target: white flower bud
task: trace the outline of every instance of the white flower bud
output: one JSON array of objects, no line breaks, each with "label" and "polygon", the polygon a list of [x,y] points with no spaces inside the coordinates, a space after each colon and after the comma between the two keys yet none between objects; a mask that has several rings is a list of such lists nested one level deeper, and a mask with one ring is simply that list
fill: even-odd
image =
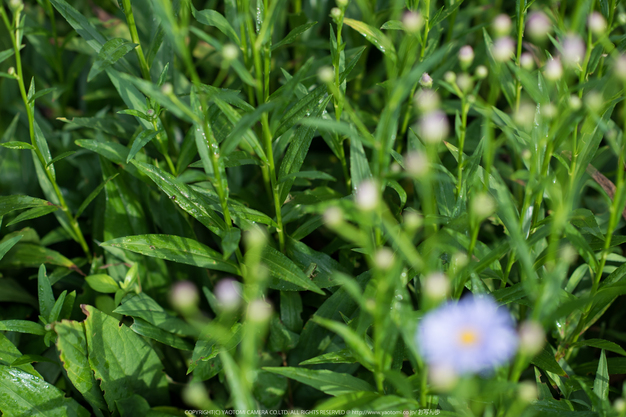
[{"label": "white flower bud", "polygon": [[458,381],[458,376],[454,370],[451,366],[441,365],[434,365],[429,368],[429,379],[432,386],[436,391],[445,392],[452,390],[456,385]]},{"label": "white flower bud", "polygon": [[471,210],[473,214],[477,219],[481,221],[491,215],[496,210],[496,205],[494,199],[489,195],[485,193],[480,193],[471,198]]},{"label": "white flower bud", "polygon": [[571,265],[576,261],[578,257],[578,253],[573,246],[569,244],[565,244],[564,246],[560,248],[559,255],[559,261],[565,264]]},{"label": "white flower bud", "polygon": [[337,20],[341,18],[341,15],[342,13],[340,9],[336,7],[335,7],[331,9],[331,17],[335,20]]},{"label": "white flower bud", "polygon": [[518,389],[518,395],[519,399],[526,403],[530,403],[538,399],[538,392],[537,387],[535,382],[528,381],[524,381],[519,384]]},{"label": "white flower bud", "polygon": [[597,91],[593,90],[586,94],[584,98],[585,104],[589,110],[595,113],[599,113],[604,105],[604,99],[602,93]]},{"label": "white flower bud", "polygon": [[23,1],[21,0],[10,0],[9,2],[9,6],[12,10],[21,9],[23,6]]},{"label": "white flower bud", "polygon": [[340,226],[343,222],[343,213],[340,207],[332,206],[326,209],[323,216],[325,224],[331,227],[336,227]]},{"label": "white flower bud", "polygon": [[433,300],[440,301],[446,298],[450,291],[450,281],[448,277],[444,274],[440,272],[436,272],[430,274],[425,277],[422,286],[423,291],[425,296]]},{"label": "white flower bud", "polygon": [[462,252],[456,252],[453,256],[452,261],[452,265],[456,267],[457,268],[462,268],[466,266],[469,262],[469,259],[466,253]]},{"label": "white flower bud", "polygon": [[174,284],[170,293],[170,300],[171,304],[175,309],[185,313],[193,312],[197,307],[199,300],[199,294],[195,285],[189,281],[181,281]]},{"label": "white flower bud", "polygon": [[408,11],[403,15],[402,22],[404,28],[406,32],[412,33],[416,33],[420,31],[423,26],[424,21],[420,13],[411,11]]},{"label": "white flower bud", "polygon": [[356,204],[358,208],[364,211],[369,211],[373,210],[378,206],[379,202],[379,192],[377,184],[371,180],[366,180],[360,184],[356,192]]},{"label": "white flower bud", "polygon": [[214,288],[214,294],[221,308],[225,310],[234,310],[238,308],[242,300],[241,292],[242,294],[241,284],[233,279],[227,278],[219,281]]},{"label": "white flower bud", "polygon": [[460,74],[459,74],[456,81],[457,85],[462,92],[466,93],[470,91],[473,87],[474,84],[472,78],[466,73],[462,73]]},{"label": "white flower bud", "polygon": [[585,55],[586,49],[585,43],[579,36],[575,35],[567,35],[563,41],[562,46],[562,59],[565,65],[572,67],[582,64]]},{"label": "white flower bud", "polygon": [[528,71],[532,71],[534,69],[535,63],[535,62],[533,57],[531,53],[525,52],[521,54],[520,59],[520,63],[522,67]]},{"label": "white flower bud", "polygon": [[619,413],[624,413],[626,410],[626,402],[624,399],[620,398],[617,398],[613,404],[613,408]]},{"label": "white flower bud", "polygon": [[319,69],[317,74],[320,81],[321,82],[325,84],[330,84],[334,82],[334,69],[328,66],[324,66]]},{"label": "white flower bud", "polygon": [[487,67],[483,65],[479,65],[477,68],[476,66],[475,75],[478,79],[486,79],[489,73]]},{"label": "white flower bud", "polygon": [[407,153],[404,159],[406,170],[411,175],[416,178],[420,178],[424,176],[428,172],[429,168],[429,162],[427,156],[423,152],[417,151],[412,151]]},{"label": "white flower bud", "polygon": [[500,37],[507,36],[510,32],[512,24],[511,20],[509,16],[505,14],[499,14],[494,20],[492,24],[493,26],[494,33],[496,37]]},{"label": "white flower bud", "polygon": [[517,111],[515,112],[514,117],[515,122],[522,128],[525,129],[529,128],[534,120],[536,108],[532,103],[528,102],[523,102],[519,107]]},{"label": "white flower bud", "polygon": [[15,69],[14,67],[9,67],[7,71],[8,74],[12,76],[14,76],[16,74]]},{"label": "white flower bud", "polygon": [[251,302],[248,307],[247,317],[251,322],[261,323],[267,321],[271,317],[273,309],[271,305],[265,301],[260,299],[258,299]]},{"label": "white flower bud", "polygon": [[400,173],[402,169],[402,168],[398,163],[394,161],[391,165],[390,168],[391,172],[395,174]]},{"label": "white flower bud", "polygon": [[230,62],[238,58],[239,53],[239,49],[235,45],[231,44],[228,44],[223,47],[222,51],[222,55],[225,61]]},{"label": "white flower bud", "polygon": [[513,40],[509,37],[504,37],[497,39],[494,43],[492,51],[494,59],[498,62],[505,62],[509,60],[513,55],[515,51],[515,44]]},{"label": "white flower bud", "polygon": [[152,118],[155,116],[155,111],[152,109],[148,109],[146,113],[146,115]]},{"label": "white flower bud", "polygon": [[456,75],[455,73],[451,71],[447,71],[444,75],[444,80],[449,83],[452,84],[454,84],[456,80]]},{"label": "white flower bud", "polygon": [[616,60],[614,64],[614,72],[617,78],[623,81],[626,81],[626,55],[620,55]]},{"label": "white flower bud", "polygon": [[346,8],[348,4],[348,0],[336,0],[336,2],[337,6],[343,9],[345,9]]},{"label": "white flower bud", "polygon": [[194,407],[198,407],[202,408],[207,402],[209,398],[203,383],[199,382],[192,382],[183,388],[182,393],[182,398],[185,403],[190,406]]},{"label": "white flower bud", "polygon": [[590,31],[597,36],[603,35],[607,28],[607,23],[605,19],[602,14],[596,11],[589,15],[587,22]]},{"label": "white flower bud", "polygon": [[438,111],[434,111],[423,116],[420,120],[418,128],[421,138],[428,143],[435,144],[447,138],[449,131],[448,120],[444,112]]},{"label": "white flower bud", "polygon": [[435,110],[439,108],[440,102],[439,96],[437,92],[433,90],[429,89],[422,89],[414,96],[415,104],[418,110],[423,113],[427,113]]},{"label": "white flower bud", "polygon": [[253,227],[245,232],[244,237],[244,241],[247,248],[256,247],[265,245],[267,239],[265,234],[263,230],[259,227]]},{"label": "white flower bud", "polygon": [[573,94],[569,98],[569,103],[568,103],[571,109],[575,111],[576,110],[580,109],[582,105],[582,102],[578,96]]},{"label": "white flower bud", "polygon": [[533,40],[538,41],[544,40],[548,34],[552,32],[552,24],[549,18],[542,12],[532,12],[528,17],[526,23],[526,32]]},{"label": "white flower bud", "polygon": [[533,356],[537,354],[542,350],[545,343],[545,334],[543,328],[539,323],[532,321],[524,321],[519,328],[519,344],[521,352],[529,356]]},{"label": "white flower bud", "polygon": [[415,211],[408,208],[403,214],[403,223],[406,229],[412,232],[418,229],[423,223],[423,219],[421,215]]},{"label": "white flower bud", "polygon": [[471,46],[467,45],[460,48],[458,55],[458,58],[460,62],[461,67],[465,70],[470,67],[474,59],[474,52]]},{"label": "white flower bud", "polygon": [[546,103],[541,110],[542,115],[546,118],[550,120],[557,116],[558,111],[557,107],[554,104],[550,103]]},{"label": "white flower bud", "polygon": [[563,73],[563,69],[560,61],[557,57],[557,59],[550,59],[545,65],[543,69],[544,76],[551,81],[557,81],[562,77]]},{"label": "white flower bud", "polygon": [[626,25],[626,13],[622,13],[624,12],[617,14],[617,19],[620,23],[622,25]]},{"label": "white flower bud", "polygon": [[167,82],[163,84],[161,88],[161,92],[166,95],[172,95],[174,90],[172,84],[168,82]]},{"label": "white flower bud", "polygon": [[387,247],[380,247],[376,252],[374,256],[374,263],[378,269],[384,271],[389,270],[393,266],[394,258],[394,254],[392,250]]},{"label": "white flower bud", "polygon": [[425,88],[431,88],[433,84],[433,80],[432,79],[428,73],[423,73],[419,81],[420,86],[424,87]]}]

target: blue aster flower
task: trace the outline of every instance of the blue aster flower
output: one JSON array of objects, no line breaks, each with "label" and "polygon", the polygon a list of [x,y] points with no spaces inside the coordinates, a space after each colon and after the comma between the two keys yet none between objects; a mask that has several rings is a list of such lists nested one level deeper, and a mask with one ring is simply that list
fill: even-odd
[{"label": "blue aster flower", "polygon": [[518,339],[514,326],[514,322],[506,308],[500,308],[491,296],[466,296],[458,302],[449,302],[426,314],[420,322],[416,338],[420,353],[429,366],[448,368],[460,375],[486,372],[509,361],[517,351]]}]

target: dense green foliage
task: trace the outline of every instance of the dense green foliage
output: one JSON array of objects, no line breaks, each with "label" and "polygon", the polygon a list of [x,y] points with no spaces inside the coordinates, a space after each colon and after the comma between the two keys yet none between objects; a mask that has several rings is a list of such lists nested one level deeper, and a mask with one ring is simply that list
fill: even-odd
[{"label": "dense green foliage", "polygon": [[[121,0],[115,1],[6,0],[0,7],[0,412],[8,415],[184,415],[184,410],[244,410],[251,414],[320,410],[479,416],[601,416],[626,414],[622,388],[626,362],[623,296],[626,292],[624,144],[626,65],[626,11],[619,0],[325,0]],[[468,294],[488,294],[515,319],[519,350],[488,372],[460,375],[430,362],[419,349],[444,342],[416,338],[421,318],[447,300],[457,300]],[[481,339],[477,329],[462,328],[458,354]]]}]

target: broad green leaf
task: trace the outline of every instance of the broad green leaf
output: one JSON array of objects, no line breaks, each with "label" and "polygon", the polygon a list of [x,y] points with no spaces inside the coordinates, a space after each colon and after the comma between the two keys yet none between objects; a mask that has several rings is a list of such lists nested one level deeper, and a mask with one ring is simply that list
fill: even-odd
[{"label": "broad green leaf", "polygon": [[16,368],[0,365],[0,409],[5,417],[22,416],[49,416],[87,417],[91,414],[73,399],[65,397],[65,393],[41,378]]},{"label": "broad green leaf", "polygon": [[75,218],[78,218],[95,198],[96,198],[101,191],[106,185],[107,183],[119,175],[117,172],[116,174],[112,175],[107,178],[93,190],[80,206],[76,212]]},{"label": "broad green leaf", "polygon": [[220,357],[226,377],[227,382],[231,390],[235,408],[239,410],[254,410],[255,402],[251,395],[249,395],[249,390],[245,388],[244,382],[241,379],[243,375],[239,367],[227,350],[220,353]]},{"label": "broad green leaf", "polygon": [[122,57],[137,47],[137,45],[125,39],[118,38],[114,38],[107,41],[100,50],[89,72],[87,80],[89,82],[104,70],[113,65]]},{"label": "broad green leaf", "polygon": [[11,226],[20,222],[37,218],[44,216],[53,212],[60,208],[54,205],[48,205],[50,206],[36,207],[28,210],[15,217],[11,222],[7,223],[7,226]]},{"label": "broad green leaf", "polygon": [[615,343],[607,340],[601,339],[590,339],[574,342],[570,347],[589,346],[617,353],[621,355],[626,356],[626,351],[622,347]]},{"label": "broad green leaf", "polygon": [[351,174],[353,192],[355,192],[362,182],[372,178],[370,167],[361,142],[355,141],[350,141],[350,176]]},{"label": "broad green leaf", "polygon": [[0,302],[22,303],[31,305],[36,308],[38,306],[37,299],[26,290],[14,279],[5,277],[5,278],[0,279]]},{"label": "broad green leaf", "polygon": [[132,326],[131,324],[131,329],[140,335],[157,341],[164,344],[180,350],[193,351],[194,347],[191,343],[171,333],[153,325],[139,318],[135,318]]},{"label": "broad green leaf", "polygon": [[133,394],[140,395],[153,405],[163,405],[169,403],[168,385],[162,364],[157,355],[148,342],[134,332],[128,327],[120,324],[117,320],[89,305],[82,305],[83,312],[88,316],[84,323],[87,342],[89,363],[94,372],[96,378],[101,380],[101,388],[110,410],[115,410],[115,400],[127,398]]},{"label": "broad green leaf", "polygon": [[[358,409],[361,407],[371,403],[374,399],[380,398],[380,394],[369,391],[361,391],[359,392],[352,392],[330,398],[316,405],[315,410],[338,410]],[[441,411],[440,409],[435,411]]]},{"label": "broad green leaf", "polygon": [[240,40],[237,34],[226,18],[218,12],[210,9],[198,11],[191,9],[197,21],[205,25],[215,27],[218,29],[224,34],[230,38],[235,44],[239,46],[241,45]]},{"label": "broad green leaf", "polygon": [[21,333],[25,333],[37,335],[44,335],[45,331],[44,327],[40,324],[32,321],[24,320],[2,320],[0,323],[0,331],[8,331]]},{"label": "broad green leaf", "polygon": [[347,345],[361,364],[371,370],[373,370],[374,362],[374,355],[361,336],[352,329],[346,325],[335,321],[313,316],[311,320],[316,323],[332,331],[342,337]]},{"label": "broad green leaf", "polygon": [[38,275],[38,293],[39,307],[40,315],[44,317],[49,317],[55,303],[55,300],[50,282],[48,277],[46,274],[46,268],[42,263],[39,268]]},{"label": "broad green leaf", "polygon": [[607,363],[606,356],[604,350],[602,350],[594,382],[593,391],[600,399],[604,400],[608,400],[609,388],[609,376]]},{"label": "broad green leaf", "polygon": [[299,36],[317,24],[317,22],[312,22],[303,24],[295,28],[288,33],[281,41],[277,43],[272,45],[271,50],[273,51],[279,47],[293,43]]},{"label": "broad green leaf", "polygon": [[329,364],[350,363],[355,363],[358,361],[354,356],[349,349],[342,349],[342,350],[331,352],[317,356],[308,360],[304,361],[299,364],[300,366],[307,365]]},{"label": "broad green leaf", "polygon": [[23,235],[18,235],[10,238],[1,243],[0,244],[0,260],[3,260],[2,259],[7,252],[18,242],[22,239]]},{"label": "broad green leaf", "polygon": [[[6,337],[4,333],[0,333],[0,365],[10,365],[16,361],[19,358],[23,356],[17,347]],[[17,366],[18,370],[19,369],[33,375],[37,377],[41,377],[41,375],[35,370],[31,364],[25,364]]]},{"label": "broad green leaf", "polygon": [[531,360],[532,364],[544,370],[549,371],[560,376],[566,376],[566,373],[556,361],[554,356],[548,347],[546,345],[542,351]]},{"label": "broad green leaf", "polygon": [[272,278],[270,282],[270,288],[290,291],[306,289],[323,295],[326,294],[314,283],[287,257],[275,249],[268,245],[263,252],[261,260],[268,269],[269,273]]},{"label": "broad green leaf", "polygon": [[14,49],[11,48],[0,52],[0,63],[11,57],[14,53]]},{"label": "broad green leaf", "polygon": [[45,207],[52,206],[52,203],[48,202],[48,201],[32,197],[19,195],[13,195],[9,196],[0,196],[0,217],[1,217],[16,210],[20,210],[28,208],[41,207]]},{"label": "broad green leaf", "polygon": [[106,410],[107,406],[105,402],[98,382],[95,378],[88,359],[87,339],[86,338],[84,324],[79,322],[65,320],[54,325],[54,329],[58,336],[57,338],[56,345],[59,351],[61,360],[69,378],[75,387],[93,407]]},{"label": "broad green leaf", "polygon": [[143,130],[135,139],[127,156],[126,163],[129,163],[133,158],[142,148],[159,134],[159,131],[149,130]]},{"label": "broad green leaf", "polygon": [[96,274],[85,277],[85,279],[89,286],[96,291],[103,293],[114,293],[120,289],[119,285],[113,278],[108,275],[104,274]]},{"label": "broad green leaf", "polygon": [[18,243],[9,251],[7,256],[0,261],[0,267],[10,267],[14,268],[29,267],[37,267],[43,263],[61,266],[72,269],[77,269],[76,265],[58,252],[32,243]]},{"label": "broad green leaf", "polygon": [[104,132],[104,133],[122,138],[131,138],[136,128],[136,124],[133,123],[124,118],[112,117],[75,117],[70,120],[63,118],[59,118],[59,120],[64,122],[73,127],[78,126]]},{"label": "broad green leaf", "polygon": [[364,391],[375,391],[371,385],[361,379],[348,374],[338,373],[326,370],[313,370],[304,368],[286,367],[264,367],[263,370],[281,375],[313,387],[329,395],[335,396],[353,392]]},{"label": "broad green leaf", "polygon": [[298,292],[286,291],[280,291],[280,316],[281,320],[287,328],[293,332],[298,333],[301,331],[303,323],[301,316],[303,307],[301,297]]},{"label": "broad green leaf", "polygon": [[33,150],[35,149],[32,145],[26,142],[16,141],[12,141],[8,142],[5,142],[0,144],[0,146],[2,146],[8,149],[13,149],[20,150],[24,149]]},{"label": "broad green leaf", "polygon": [[218,270],[239,275],[239,269],[233,262],[222,260],[222,255],[210,248],[192,239],[169,235],[149,234],[132,236],[110,240],[101,244],[101,246],[118,248],[141,254],[147,256],[186,264],[204,268]]},{"label": "broad green leaf", "polygon": [[404,26],[401,21],[395,20],[391,20],[386,22],[382,25],[380,29],[391,30],[405,30]]},{"label": "broad green leaf", "polygon": [[[79,146],[92,151],[100,155],[110,161],[122,167],[126,171],[135,177],[146,182],[150,182],[150,179],[136,168],[134,164],[127,164],[126,160],[128,156],[129,149],[119,143],[109,142],[102,142],[94,140],[77,140],[75,143]],[[146,160],[145,155],[137,154],[135,160]]]}]

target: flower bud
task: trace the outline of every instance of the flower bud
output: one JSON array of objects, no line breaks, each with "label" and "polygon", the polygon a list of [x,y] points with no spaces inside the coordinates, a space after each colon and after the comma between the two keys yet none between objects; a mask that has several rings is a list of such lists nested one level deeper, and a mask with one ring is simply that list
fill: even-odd
[{"label": "flower bud", "polygon": [[348,4],[348,0],[336,0],[336,5],[342,9],[344,9],[346,8]]},{"label": "flower bud", "polygon": [[505,62],[509,60],[514,53],[515,49],[515,44],[513,40],[509,37],[504,37],[497,39],[494,43],[492,51],[494,59],[498,62]]},{"label": "flower bud", "polygon": [[590,31],[597,36],[600,36],[604,34],[607,28],[607,23],[605,19],[602,14],[596,11],[589,15],[587,22]]},{"label": "flower bud", "polygon": [[423,113],[427,113],[435,110],[439,108],[440,101],[438,93],[436,91],[429,89],[424,89],[419,91],[415,96],[415,104],[418,110]]},{"label": "flower bud", "polygon": [[613,408],[614,408],[616,412],[620,413],[624,413],[626,410],[626,401],[622,398],[617,398],[613,404]]},{"label": "flower bud", "polygon": [[573,94],[569,97],[569,101],[568,103],[571,109],[575,111],[580,109],[582,105],[582,102],[578,96]]},{"label": "flower bud", "polygon": [[340,226],[343,222],[343,213],[340,208],[335,206],[331,206],[326,209],[323,216],[325,224],[331,227],[336,227]]},{"label": "flower bud", "polygon": [[334,76],[334,69],[328,66],[324,66],[319,69],[317,74],[320,81],[321,82],[325,84],[329,84],[333,83],[335,77]]},{"label": "flower bud", "polygon": [[471,198],[471,209],[472,213],[480,222],[492,214],[496,210],[496,205],[494,199],[489,195],[485,193],[480,193]]},{"label": "flower bud", "polygon": [[534,120],[536,108],[535,105],[529,102],[524,102],[518,108],[514,115],[514,120],[520,127],[524,129],[529,128],[532,124]]},{"label": "flower bud", "polygon": [[209,400],[209,398],[203,383],[199,382],[190,382],[182,391],[182,398],[185,403],[190,406],[195,407],[203,408]]},{"label": "flower bud", "polygon": [[542,12],[532,12],[528,17],[526,24],[526,33],[535,41],[541,41],[545,39],[548,34],[552,32],[552,24],[549,18]]},{"label": "flower bud", "polygon": [[214,294],[221,308],[225,310],[234,310],[238,308],[242,301],[241,293],[242,291],[240,283],[233,279],[227,278],[219,281],[214,288]]},{"label": "flower bud", "polygon": [[519,341],[520,351],[525,354],[532,357],[541,352],[545,343],[545,334],[543,328],[539,323],[532,321],[524,321],[519,328]]},{"label": "flower bud", "polygon": [[386,271],[390,269],[393,265],[394,259],[394,254],[392,250],[387,247],[380,247],[376,252],[374,256],[374,263],[377,268],[382,271]]},{"label": "flower bud", "polygon": [[225,61],[229,62],[233,61],[237,58],[239,54],[239,50],[238,49],[235,45],[231,44],[228,44],[223,47],[222,51],[222,55]]},{"label": "flower bud", "polygon": [[333,20],[337,21],[341,18],[342,12],[339,8],[335,7],[331,9],[331,16],[333,19]]},{"label": "flower bud", "polygon": [[447,137],[449,132],[448,121],[445,113],[438,111],[434,111],[423,116],[420,120],[418,128],[421,138],[427,143],[435,144],[438,143]]},{"label": "flower bud", "polygon": [[473,81],[471,77],[466,73],[462,73],[458,76],[456,81],[457,85],[462,92],[465,93],[470,92],[473,87]]},{"label": "flower bud", "polygon": [[23,1],[21,0],[10,0],[9,2],[9,6],[12,10],[16,11],[14,10],[22,9],[23,7]]},{"label": "flower bud", "polygon": [[452,84],[454,84],[456,80],[456,75],[455,73],[451,71],[447,71],[444,75],[444,80],[449,83]]},{"label": "flower bud", "polygon": [[9,67],[7,71],[8,74],[12,76],[15,76],[16,72],[15,73],[15,68],[13,67]]},{"label": "flower bud", "polygon": [[564,264],[569,265],[573,264],[578,258],[578,253],[574,247],[570,244],[566,244],[560,248],[559,253],[559,261]]},{"label": "flower bud", "polygon": [[626,81],[626,55],[620,55],[616,60],[614,64],[614,72],[617,78],[623,81]]},{"label": "flower bud", "polygon": [[552,103],[548,103],[543,106],[543,107],[541,111],[543,116],[547,119],[550,120],[557,116],[558,112],[558,111],[557,107],[553,104]]},{"label": "flower bud", "polygon": [[518,398],[522,401],[526,403],[530,403],[536,400],[538,396],[538,392],[537,387],[535,382],[527,381],[522,381],[518,386]]},{"label": "flower bud", "polygon": [[535,63],[535,62],[533,57],[531,53],[525,52],[521,54],[520,59],[520,63],[521,67],[528,71],[532,71],[534,69]]},{"label": "flower bud", "polygon": [[581,64],[585,55],[586,49],[585,43],[579,36],[575,35],[567,35],[563,41],[562,48],[562,60],[566,66],[574,67]]},{"label": "flower bud", "polygon": [[428,73],[423,73],[419,81],[420,86],[426,88],[431,88],[433,84],[433,80],[432,79]]},{"label": "flower bud", "polygon": [[447,392],[453,389],[456,385],[458,381],[458,375],[451,366],[441,365],[437,365],[429,367],[429,378],[430,382],[435,390],[442,392]]},{"label": "flower bud", "polygon": [[168,82],[167,82],[163,84],[161,88],[161,92],[166,95],[172,95],[174,90],[172,84]]},{"label": "flower bud", "polygon": [[477,68],[476,66],[475,75],[478,79],[486,79],[489,73],[487,67],[483,65],[479,65]]},{"label": "flower bud", "polygon": [[588,109],[594,113],[600,113],[601,110],[604,104],[604,99],[602,93],[597,91],[593,90],[586,94],[584,100],[586,105]]},{"label": "flower bud", "polygon": [[460,64],[462,69],[465,70],[470,67],[474,59],[474,52],[471,46],[467,45],[462,47],[459,51],[458,56]]},{"label": "flower bud", "polygon": [[195,285],[189,281],[182,281],[175,283],[170,293],[170,300],[171,304],[175,309],[180,311],[184,314],[193,312],[197,307],[199,300],[199,294]]},{"label": "flower bud", "polygon": [[450,282],[447,276],[440,272],[436,272],[430,274],[425,277],[422,286],[423,294],[430,299],[437,301],[441,301],[447,297],[450,291]]},{"label": "flower bud", "polygon": [[409,232],[413,232],[419,228],[423,223],[423,219],[421,215],[415,211],[411,209],[407,209],[403,214],[403,223],[405,227]]},{"label": "flower bud", "polygon": [[545,65],[543,69],[544,76],[551,81],[556,81],[561,78],[563,73],[563,69],[560,61],[557,57],[557,59],[550,59]]},{"label": "flower bud", "polygon": [[404,160],[406,171],[410,174],[415,178],[420,178],[424,176],[428,172],[429,168],[429,164],[427,156],[423,152],[417,151],[412,151],[407,153]]},{"label": "flower bud", "polygon": [[364,211],[369,211],[373,210],[378,206],[379,202],[379,192],[377,184],[371,180],[367,180],[362,182],[358,188],[356,194],[356,204],[358,208]]},{"label": "flower bud", "polygon": [[258,299],[251,302],[248,307],[248,311],[247,316],[248,320],[253,322],[260,323],[267,321],[271,317],[272,311],[272,306],[264,300]]},{"label": "flower bud", "polygon": [[411,33],[418,33],[422,27],[424,22],[422,17],[420,13],[411,11],[408,11],[403,15],[402,22],[404,28],[406,32]]},{"label": "flower bud", "polygon": [[500,14],[494,19],[492,24],[493,26],[494,33],[496,37],[501,37],[509,35],[511,28],[512,24],[511,20],[509,16],[505,14]]}]

